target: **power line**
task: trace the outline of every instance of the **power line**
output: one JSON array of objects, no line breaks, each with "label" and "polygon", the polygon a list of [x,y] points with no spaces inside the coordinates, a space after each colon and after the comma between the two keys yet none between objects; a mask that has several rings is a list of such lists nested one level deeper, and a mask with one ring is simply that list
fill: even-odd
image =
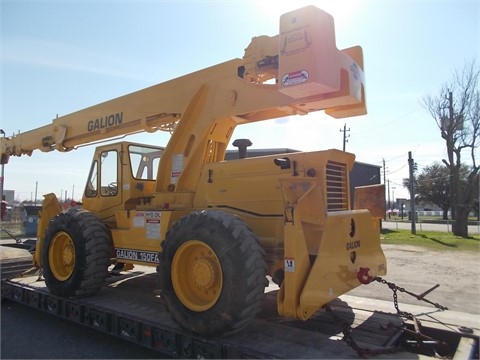
[{"label": "power line", "polygon": [[[372,127],[368,128],[364,128],[360,130],[360,132],[356,131],[356,134],[360,134],[362,135],[366,133],[371,134],[376,131],[383,131],[383,128],[388,127],[392,124],[397,124],[403,119],[421,110],[425,110],[422,107],[418,106],[417,107],[391,120],[386,122],[382,122],[381,124],[376,124]],[[417,117],[413,118],[415,119],[410,120],[408,121],[418,121]],[[403,125],[406,122],[402,122]]]},{"label": "power line", "polygon": [[348,137],[349,139],[350,135],[347,136],[346,133],[349,132],[350,132],[350,127],[347,131],[346,126],[346,124],[344,124],[344,126],[343,131],[340,128],[340,132],[344,132],[343,133],[343,151],[345,151],[346,147],[346,142],[348,142]]},{"label": "power line", "polygon": [[388,174],[390,175],[395,173],[405,168],[408,164],[406,164],[404,165],[398,169],[394,171],[389,171]]}]

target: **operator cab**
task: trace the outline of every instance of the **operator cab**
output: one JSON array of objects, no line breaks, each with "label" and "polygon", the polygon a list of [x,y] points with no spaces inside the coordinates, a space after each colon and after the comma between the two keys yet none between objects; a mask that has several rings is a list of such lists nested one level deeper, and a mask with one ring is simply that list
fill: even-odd
[{"label": "operator cab", "polygon": [[149,201],[154,190],[159,163],[165,149],[164,147],[153,146],[128,142],[119,142],[96,148],[86,185],[83,200],[84,208],[97,213],[102,218],[113,216],[113,211],[134,209],[138,205]]}]

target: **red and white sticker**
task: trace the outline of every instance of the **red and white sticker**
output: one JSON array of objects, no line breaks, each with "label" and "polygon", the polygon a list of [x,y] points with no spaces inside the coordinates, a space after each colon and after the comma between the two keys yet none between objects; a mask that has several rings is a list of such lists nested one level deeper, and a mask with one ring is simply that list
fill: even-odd
[{"label": "red and white sticker", "polygon": [[298,84],[305,82],[308,79],[309,75],[308,71],[304,70],[301,70],[297,71],[285,74],[282,79],[282,84],[286,86]]}]

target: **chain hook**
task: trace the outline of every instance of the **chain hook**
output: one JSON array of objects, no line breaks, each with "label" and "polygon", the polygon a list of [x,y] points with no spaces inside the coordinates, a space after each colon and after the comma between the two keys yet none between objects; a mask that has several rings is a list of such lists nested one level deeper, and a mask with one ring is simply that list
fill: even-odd
[{"label": "chain hook", "polygon": [[369,275],[369,268],[360,267],[357,273],[357,278],[359,282],[365,285],[366,285],[372,282],[373,278],[373,277]]}]

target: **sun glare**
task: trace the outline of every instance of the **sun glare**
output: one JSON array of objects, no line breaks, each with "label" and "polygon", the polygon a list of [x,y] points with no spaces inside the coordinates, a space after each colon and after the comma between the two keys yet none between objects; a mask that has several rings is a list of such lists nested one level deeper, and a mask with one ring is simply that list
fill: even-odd
[{"label": "sun glare", "polygon": [[288,0],[258,0],[253,2],[254,6],[267,18],[278,21],[280,15],[305,6],[313,5],[327,12],[333,16],[336,24],[341,26],[352,20],[355,12],[358,8],[360,1],[356,0],[298,0],[294,1]]}]

